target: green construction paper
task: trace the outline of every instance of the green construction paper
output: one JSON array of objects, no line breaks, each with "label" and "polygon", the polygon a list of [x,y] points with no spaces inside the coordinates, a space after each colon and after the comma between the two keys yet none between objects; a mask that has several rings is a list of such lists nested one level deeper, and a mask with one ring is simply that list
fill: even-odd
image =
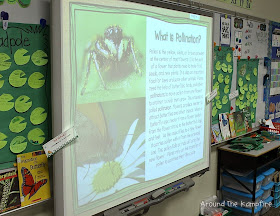
[{"label": "green construction paper", "polygon": [[222,99],[222,104],[227,104],[228,100],[228,96],[226,95],[224,95]]},{"label": "green construction paper", "polygon": [[218,76],[218,80],[220,84],[221,83],[224,81],[224,77],[222,73],[221,72]]},{"label": "green construction paper", "polygon": [[34,145],[38,145],[42,144],[45,140],[45,134],[40,128],[36,128],[32,130],[28,133],[28,139],[30,143]]},{"label": "green construction paper", "polygon": [[4,92],[1,96],[0,94],[0,111],[8,111],[14,107],[14,102],[10,101],[13,100],[13,96],[9,94],[4,94]]},{"label": "green construction paper", "polygon": [[39,108],[34,109],[31,114],[30,117],[30,122],[34,125],[38,125],[44,122],[47,118],[47,113],[45,113],[45,109],[41,107],[37,107]]},{"label": "green construction paper", "polygon": [[21,87],[26,83],[27,79],[25,76],[26,74],[21,70],[16,70],[12,72],[9,77],[9,81],[10,85],[12,85],[14,87]]},{"label": "green construction paper", "polygon": [[5,80],[1,80],[3,77],[4,76],[0,74],[0,88],[2,88],[4,84]]},{"label": "green construction paper", "polygon": [[[224,89],[224,93],[227,94],[229,93],[229,85],[226,85]],[[225,94],[225,96],[226,96],[226,95]]]},{"label": "green construction paper", "polygon": [[253,71],[254,76],[257,76],[258,73],[257,68],[254,68]]},{"label": "green construction paper", "polygon": [[238,73],[237,74],[237,80],[239,81],[241,78],[243,81],[243,86],[238,84],[237,89],[238,87],[239,92],[243,91],[244,89],[245,93],[245,96],[243,100],[243,104],[240,105],[242,106],[236,104],[236,111],[238,111],[244,108],[249,107],[250,107],[252,119],[252,123],[256,122],[255,121],[256,112],[257,98],[256,92],[257,94],[258,73],[258,64],[259,60],[257,59],[249,59],[251,60],[244,59],[240,59],[237,63],[237,69]]},{"label": "green construction paper", "polygon": [[232,73],[233,69],[232,70],[232,65],[229,64],[228,67],[227,71],[229,72],[227,73]]},{"label": "green construction paper", "polygon": [[222,65],[222,70],[223,72],[227,72],[227,68],[228,68],[226,64],[224,62]]},{"label": "green construction paper", "polygon": [[224,81],[226,85],[229,84],[230,80],[230,76],[228,75],[226,75],[224,79]]},{"label": "green construction paper", "polygon": [[37,50],[37,51],[33,53],[31,59],[34,64],[38,66],[43,66],[47,64],[48,62],[48,56],[45,52],[41,50]]},{"label": "green construction paper", "polygon": [[240,100],[241,99],[237,98],[235,103],[237,107],[238,105],[239,107],[240,101]]},{"label": "green construction paper", "polygon": [[11,141],[10,148],[11,152],[15,153],[16,154],[23,152],[26,149],[27,145],[26,138],[22,136],[17,136]]},{"label": "green construction paper", "polygon": [[24,122],[25,120],[26,119],[20,116],[17,116],[13,118],[10,123],[9,126],[10,131],[14,132],[15,133],[19,133],[23,131],[24,130],[25,130],[27,123],[28,122]]},{"label": "green construction paper", "polygon": [[239,98],[241,102],[244,98],[244,94],[240,94],[239,97]]},{"label": "green construction paper", "polygon": [[3,133],[0,132],[0,150],[6,146],[7,142],[5,139],[8,137]]},{"label": "green construction paper", "polygon": [[[0,28],[0,33],[4,40],[7,36],[8,46],[0,46],[0,63],[0,68],[5,70],[0,73],[3,77],[0,80],[4,80],[4,84],[0,91],[0,132],[6,135],[7,144],[0,150],[0,163],[15,162],[18,150],[12,146],[10,150],[10,144],[17,135],[26,138],[22,143],[27,143],[26,147],[21,145],[24,153],[42,150],[42,145],[51,139],[51,106],[50,87],[51,75],[50,70],[51,66],[49,61],[42,56],[50,56],[49,29],[49,25],[43,28],[38,24],[21,24],[9,22],[9,26],[6,31]],[[36,128],[44,132],[45,141],[40,145],[36,145],[36,139],[33,144],[28,141],[28,133]],[[37,125],[32,124],[30,120],[31,113],[38,107],[44,109],[45,115],[39,115],[39,119],[34,121]],[[23,78],[20,74],[15,78],[13,73],[16,69],[22,71],[26,74]],[[18,124],[10,122],[16,117],[20,117],[25,120]],[[31,75],[35,72],[42,74],[42,81],[37,82],[37,76]],[[26,79],[24,85],[17,80]],[[32,84],[30,88],[28,82],[29,78]],[[15,40],[16,45],[11,46],[10,42],[14,43]],[[38,125],[38,121],[43,122]],[[42,138],[39,139],[41,143]],[[10,98],[7,97],[8,93]],[[21,131],[24,127],[25,129]]]},{"label": "green construction paper", "polygon": [[212,124],[214,124],[218,123],[218,114],[225,113],[229,113],[230,111],[231,102],[228,100],[231,87],[232,80],[233,64],[232,58],[233,54],[232,48],[230,47],[221,47],[220,51],[219,49],[220,48],[216,46],[214,49],[214,54],[213,63],[214,67],[213,74],[215,74],[215,76],[213,76],[213,89],[216,89],[220,91],[218,91],[218,95],[214,98],[214,105],[212,109]]},{"label": "green construction paper", "polygon": [[241,87],[240,88],[240,92],[241,94],[245,94],[245,91],[243,86]]},{"label": "green construction paper", "polygon": [[222,67],[219,61],[217,61],[215,66],[217,71],[221,70]]},{"label": "green construction paper", "polygon": [[18,0],[19,5],[23,8],[25,8],[29,6],[31,1],[32,0]]},{"label": "green construction paper", "polygon": [[238,80],[238,84],[241,88],[243,85],[243,80],[244,79],[240,78]]},{"label": "green construction paper", "polygon": [[232,56],[231,53],[228,53],[226,57],[226,60],[229,64],[232,60]]},{"label": "green construction paper", "polygon": [[17,50],[14,55],[14,60],[17,65],[24,65],[28,63],[30,59],[30,55],[26,55],[28,52],[29,51],[23,48],[21,48]]},{"label": "green construction paper", "polygon": [[15,102],[15,110],[19,113],[23,113],[29,110],[32,105],[32,101],[29,100],[31,99],[27,96],[23,95],[19,97],[18,97]]},{"label": "green construction paper", "polygon": [[31,74],[28,80],[28,83],[31,88],[36,89],[40,88],[44,85],[45,81],[43,78],[44,78],[44,75],[39,72],[33,72],[35,73]]},{"label": "green construction paper", "polygon": [[18,1],[16,0],[8,0],[6,1],[10,4],[14,4]]},{"label": "green construction paper", "polygon": [[0,71],[4,71],[9,69],[10,68],[12,63],[8,61],[8,60],[12,59],[5,53],[0,53]]},{"label": "green construction paper", "polygon": [[255,100],[259,99],[258,98],[258,92],[255,92]]}]

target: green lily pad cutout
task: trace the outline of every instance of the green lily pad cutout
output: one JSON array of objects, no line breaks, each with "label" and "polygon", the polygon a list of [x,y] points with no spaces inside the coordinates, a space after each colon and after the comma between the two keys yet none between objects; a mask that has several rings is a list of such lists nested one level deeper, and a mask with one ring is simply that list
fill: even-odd
[{"label": "green lily pad cutout", "polygon": [[217,71],[221,70],[222,66],[221,67],[220,61],[217,61],[215,66]]},{"label": "green lily pad cutout", "polygon": [[226,61],[230,63],[232,61],[232,57],[230,53],[228,53],[226,57]]},{"label": "green lily pad cutout", "polygon": [[243,79],[241,78],[239,78],[238,83],[238,84],[241,88],[243,85]]},{"label": "green lily pad cutout", "polygon": [[219,83],[222,83],[224,79],[224,77],[222,73],[221,72],[218,76],[218,79]]},{"label": "green lily pad cutout", "polygon": [[20,66],[23,65],[27,64],[30,60],[30,55],[25,56],[26,52],[27,54],[28,52],[26,49],[22,48],[21,48],[17,50],[14,55],[14,60],[16,64]]},{"label": "green lily pad cutout", "polygon": [[244,98],[244,94],[240,94],[239,97],[239,98],[241,102]]},{"label": "green lily pad cutout", "polygon": [[212,110],[215,105],[215,102],[213,100],[212,103]]},{"label": "green lily pad cutout", "polygon": [[243,87],[245,91],[248,91],[248,84],[246,83]]},{"label": "green lily pad cutout", "polygon": [[7,111],[13,108],[14,106],[14,102],[11,102],[12,99],[13,101],[13,96],[9,94],[2,94],[0,97],[0,111]]},{"label": "green lily pad cutout", "polygon": [[252,121],[253,121],[255,117],[255,114],[252,110],[251,115],[251,117]]},{"label": "green lily pad cutout", "polygon": [[32,130],[28,133],[28,139],[31,144],[35,145],[39,145],[43,144],[43,143],[45,140],[45,134],[40,128],[36,128]]},{"label": "green lily pad cutout", "polygon": [[213,87],[213,89],[217,89],[218,92],[219,88],[219,82],[216,82]]},{"label": "green lily pad cutout", "polygon": [[223,72],[227,72],[227,66],[224,62],[222,65],[222,70]]},{"label": "green lily pad cutout", "polygon": [[251,96],[250,92],[247,92],[246,96],[247,100],[250,100]]},{"label": "green lily pad cutout", "polygon": [[6,80],[1,80],[3,77],[0,73],[0,88],[2,88],[4,84],[4,82]]},{"label": "green lily pad cutout", "polygon": [[221,101],[219,99],[218,101],[217,99],[216,104],[217,109],[221,109],[222,107]]},{"label": "green lily pad cutout", "polygon": [[249,72],[246,76],[246,80],[250,81],[250,74]]},{"label": "green lily pad cutout", "polygon": [[243,87],[244,86],[240,87],[240,92],[241,94],[245,94],[245,91]]},{"label": "green lily pad cutout", "polygon": [[244,106],[244,103],[241,101],[239,105],[239,109],[242,110]]},{"label": "green lily pad cutout", "polygon": [[7,54],[4,53],[0,53],[0,71],[4,71],[10,68],[10,67],[12,63],[10,62],[6,62],[11,59],[10,58]]},{"label": "green lily pad cutout", "polygon": [[252,92],[253,90],[253,85],[251,84],[249,84],[249,91]]},{"label": "green lily pad cutout", "polygon": [[216,77],[215,72],[214,70],[213,72],[213,79],[214,81]]},{"label": "green lily pad cutout", "polygon": [[17,87],[21,87],[26,84],[27,78],[23,77],[26,75],[22,70],[15,70],[10,74],[9,79],[9,83],[14,87],[19,88]]},{"label": "green lily pad cutout", "polygon": [[228,75],[226,75],[224,80],[225,84],[229,84],[230,80],[230,76]]},{"label": "green lily pad cutout", "polygon": [[254,94],[251,94],[250,102],[253,103],[254,99],[255,99]]},{"label": "green lily pad cutout", "polygon": [[250,105],[250,100],[248,98],[247,103],[247,107],[251,106]]},{"label": "green lily pad cutout", "polygon": [[32,0],[18,0],[19,5],[23,8],[25,8],[29,6],[31,1]]},{"label": "green lily pad cutout", "polygon": [[231,65],[228,65],[228,73],[232,73],[233,70]]},{"label": "green lily pad cutout", "polygon": [[7,141],[4,140],[8,137],[5,135],[6,134],[0,132],[0,149],[4,148],[6,146],[7,142]]},{"label": "green lily pad cutout", "polygon": [[31,88],[36,89],[40,88],[45,84],[45,80],[41,78],[44,78],[44,75],[42,73],[38,72],[33,72],[35,73],[31,74],[28,80],[28,83]]},{"label": "green lily pad cutout", "polygon": [[218,111],[216,107],[215,106],[212,110],[212,117],[215,117],[217,115],[217,111]]},{"label": "green lily pad cutout", "polygon": [[257,103],[256,99],[253,103],[253,108],[256,108],[257,104]]},{"label": "green lily pad cutout", "polygon": [[257,85],[255,83],[253,86],[253,92],[257,92]]},{"label": "green lily pad cutout", "polygon": [[23,113],[29,110],[32,105],[32,101],[28,101],[31,99],[27,96],[23,95],[21,96],[20,96],[16,99],[15,104],[15,110],[19,113]]},{"label": "green lily pad cutout", "polygon": [[17,1],[18,0],[7,0],[9,4],[15,4]]},{"label": "green lily pad cutout", "polygon": [[222,104],[227,104],[228,100],[228,96],[226,95],[224,95],[222,99]]},{"label": "green lily pad cutout", "polygon": [[47,64],[48,62],[48,56],[45,52],[41,50],[38,50],[32,54],[31,59],[34,64],[38,66],[43,66]]},{"label": "green lily pad cutout", "polygon": [[229,93],[229,85],[226,85],[224,89],[224,93],[227,94]]},{"label": "green lily pad cutout", "polygon": [[253,72],[254,76],[257,76],[257,72],[258,72],[256,67],[255,69],[254,67]]},{"label": "green lily pad cutout", "polygon": [[12,140],[10,145],[10,149],[13,153],[17,154],[22,152],[26,149],[27,145],[26,138],[22,136],[18,136],[16,137]]},{"label": "green lily pad cutout", "polygon": [[33,125],[38,125],[42,123],[46,120],[47,116],[47,113],[45,113],[45,109],[40,107],[39,107],[35,109],[34,109],[31,114],[30,116],[30,120]]},{"label": "green lily pad cutout", "polygon": [[23,131],[23,129],[24,131],[27,125],[27,122],[22,122],[26,119],[20,116],[17,116],[13,118],[10,123],[9,126],[10,131],[14,132],[15,133],[19,133]]},{"label": "green lily pad cutout", "polygon": [[246,69],[247,65],[245,64],[244,64],[239,71],[239,73],[242,77],[243,76],[246,74]]},{"label": "green lily pad cutout", "polygon": [[221,99],[220,98],[220,91],[217,91],[217,94],[215,98],[217,100]]},{"label": "green lily pad cutout", "polygon": [[237,98],[235,103],[237,107],[238,106],[240,105],[240,100],[241,99]]}]

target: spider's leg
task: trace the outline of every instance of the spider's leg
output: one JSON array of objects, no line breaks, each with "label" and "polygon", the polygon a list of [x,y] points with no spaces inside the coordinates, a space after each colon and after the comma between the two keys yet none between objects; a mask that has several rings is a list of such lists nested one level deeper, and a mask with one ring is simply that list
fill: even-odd
[{"label": "spider's leg", "polygon": [[87,64],[86,72],[86,76],[83,88],[82,89],[81,94],[82,96],[85,92],[87,86],[90,73],[91,62],[93,57],[93,52],[89,52],[87,59],[88,59]]},{"label": "spider's leg", "polygon": [[96,54],[93,50],[92,54],[96,69],[100,78],[100,80],[101,80],[105,90],[106,88],[107,90],[106,85],[101,74],[99,64],[96,57]]},{"label": "spider's leg", "polygon": [[130,40],[129,41],[129,47],[130,51],[132,54],[136,67],[138,73],[142,76],[142,71],[141,70],[135,54],[133,42]]}]

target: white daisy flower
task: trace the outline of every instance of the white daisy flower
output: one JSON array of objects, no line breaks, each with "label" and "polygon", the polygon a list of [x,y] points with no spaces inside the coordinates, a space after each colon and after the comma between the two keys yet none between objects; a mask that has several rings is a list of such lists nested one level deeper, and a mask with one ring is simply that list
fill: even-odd
[{"label": "white daisy flower", "polygon": [[121,155],[116,158],[112,161],[102,161],[98,163],[92,164],[86,164],[82,167],[77,167],[78,201],[79,206],[83,205],[95,200],[105,197],[125,188],[138,183],[144,180],[145,174],[144,170],[138,167],[140,164],[144,163],[145,159],[145,145],[141,143],[145,142],[145,133],[144,131],[131,146],[131,143],[138,120],[137,118],[132,124],[124,141],[123,146],[123,151]]}]

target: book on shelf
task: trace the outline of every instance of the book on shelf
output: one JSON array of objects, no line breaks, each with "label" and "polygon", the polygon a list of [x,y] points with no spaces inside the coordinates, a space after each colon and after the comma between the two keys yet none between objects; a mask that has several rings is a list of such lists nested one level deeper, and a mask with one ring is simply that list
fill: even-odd
[{"label": "book on shelf", "polygon": [[216,142],[217,143],[221,142],[223,140],[222,137],[220,129],[218,122],[217,124],[212,125],[212,131],[214,138]]},{"label": "book on shelf", "polygon": [[18,176],[16,168],[8,168],[10,169],[0,170],[0,213],[1,213],[17,208],[21,206],[20,198],[19,185]]},{"label": "book on shelf", "polygon": [[230,139],[231,136],[230,131],[228,118],[226,113],[222,113],[220,114],[219,115],[219,122],[221,133],[223,140],[226,140]]},{"label": "book on shelf", "polygon": [[242,110],[238,111],[237,111],[233,113],[234,117],[234,121],[236,136],[242,135],[246,133],[246,130],[244,120],[244,114]]},{"label": "book on shelf", "polygon": [[251,132],[252,130],[252,124],[251,115],[251,111],[250,107],[247,107],[242,110],[244,114],[244,120],[246,131],[247,132]]},{"label": "book on shelf", "polygon": [[42,151],[36,151],[18,155],[17,158],[19,178],[20,195],[21,205],[26,206],[38,202],[45,200],[51,197],[50,190],[49,172],[48,167],[48,162],[46,154]]},{"label": "book on shelf", "polygon": [[233,113],[232,113],[228,114],[229,125],[232,139],[233,138],[237,136],[236,135],[234,123],[234,117]]}]

